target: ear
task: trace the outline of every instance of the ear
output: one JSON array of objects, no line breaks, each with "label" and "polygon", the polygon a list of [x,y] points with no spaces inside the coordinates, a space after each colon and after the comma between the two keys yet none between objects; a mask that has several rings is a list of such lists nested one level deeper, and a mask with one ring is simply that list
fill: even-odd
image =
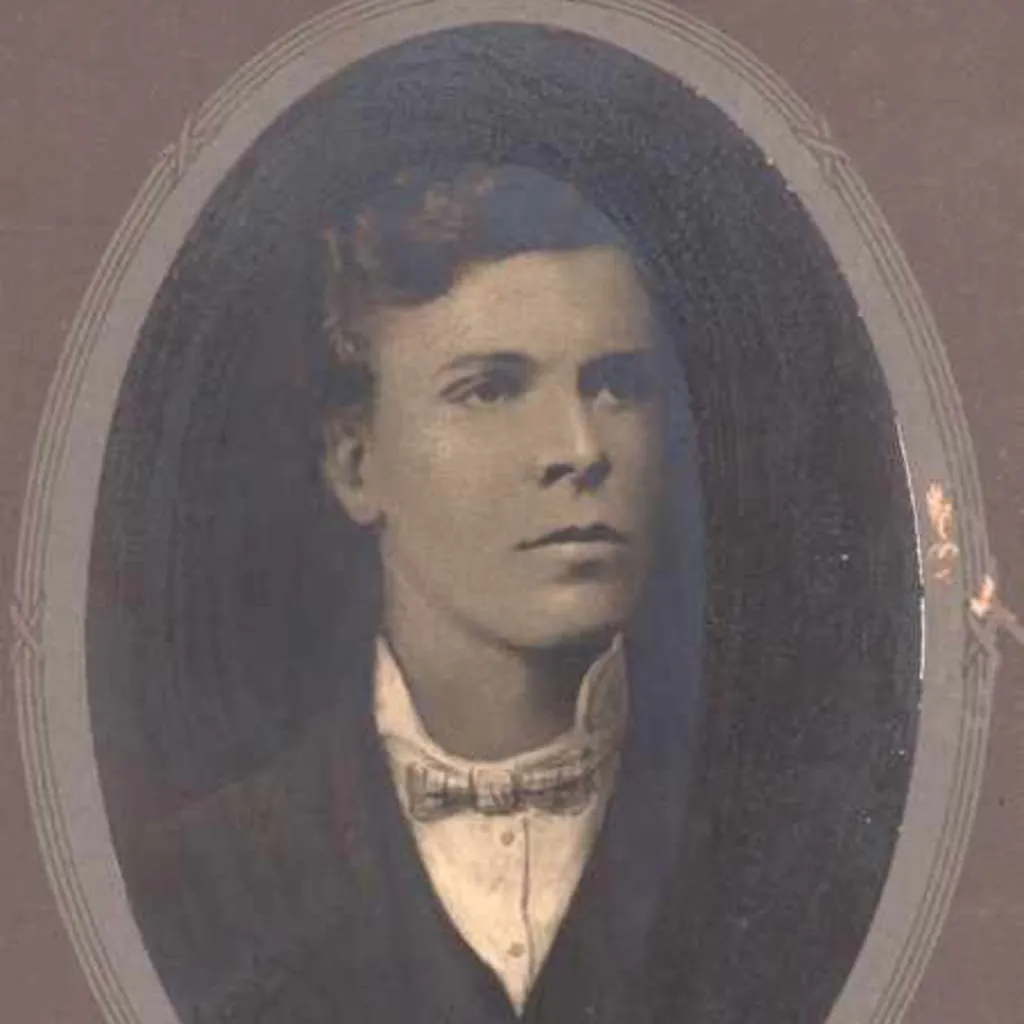
[{"label": "ear", "polygon": [[379,493],[374,481],[372,439],[367,425],[360,423],[333,421],[325,429],[326,450],[324,460],[324,473],[329,486],[351,520],[362,526],[373,526],[379,521],[382,513]]}]

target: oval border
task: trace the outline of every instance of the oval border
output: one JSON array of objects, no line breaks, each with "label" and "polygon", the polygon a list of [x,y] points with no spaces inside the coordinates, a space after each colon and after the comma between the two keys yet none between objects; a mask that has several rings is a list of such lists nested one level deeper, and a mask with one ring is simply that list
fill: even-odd
[{"label": "oval border", "polygon": [[32,458],[19,538],[12,616],[15,640],[11,653],[21,745],[34,821],[52,889],[88,982],[107,1020],[119,1024],[175,1024],[178,1020],[146,954],[127,901],[107,825],[92,744],[86,689],[84,630],[88,554],[104,447],[121,380],[144,316],[183,239],[219,181],[276,116],[329,77],[368,54],[426,31],[495,21],[549,24],[622,47],[686,82],[724,110],[780,170],[822,231],[859,304],[892,394],[914,503],[920,563],[928,569],[926,493],[937,484],[955,511],[956,562],[924,576],[921,719],[903,827],[872,927],[826,1024],[894,1024],[904,1015],[940,931],[960,868],[978,799],[998,659],[993,633],[967,612],[969,598],[993,570],[985,529],[979,479],[960,403],[932,317],[892,233],[824,121],[756,58],[719,31],[656,0],[418,0],[366,0],[340,5],[302,24],[244,66],[185,123],[177,141],[166,148],[113,238],[75,318],[49,391]]}]

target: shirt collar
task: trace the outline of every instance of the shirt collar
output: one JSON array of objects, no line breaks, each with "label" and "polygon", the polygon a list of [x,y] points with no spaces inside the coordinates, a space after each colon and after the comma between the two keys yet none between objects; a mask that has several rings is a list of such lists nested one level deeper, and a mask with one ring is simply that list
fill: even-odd
[{"label": "shirt collar", "polygon": [[[566,748],[586,743],[617,746],[624,730],[628,713],[628,686],[623,640],[620,633],[585,673],[578,693],[573,726],[563,734],[542,747],[499,762],[486,762],[491,767],[517,768],[524,762],[557,754]],[[477,763],[444,751],[429,735],[416,710],[401,670],[387,641],[382,637],[377,637],[374,681],[374,712],[378,732],[388,745],[406,747],[454,767],[471,768]]]}]

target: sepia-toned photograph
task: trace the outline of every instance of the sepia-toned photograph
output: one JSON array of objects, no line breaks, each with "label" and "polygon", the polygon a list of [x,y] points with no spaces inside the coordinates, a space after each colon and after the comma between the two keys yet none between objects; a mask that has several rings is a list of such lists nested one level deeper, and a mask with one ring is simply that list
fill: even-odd
[{"label": "sepia-toned photograph", "polygon": [[851,972],[879,904],[906,806],[921,701],[922,584],[908,471],[890,391],[858,302],[825,237],[779,168],[718,106],[672,75],[605,41],[540,25],[487,24],[420,35],[354,62],[282,113],[217,185],[159,287],[134,346],[106,442],[89,559],[85,647],[92,737],[110,833],[133,918],[159,980],[184,1024],[326,1024],[330,1022],[824,1024]]}]

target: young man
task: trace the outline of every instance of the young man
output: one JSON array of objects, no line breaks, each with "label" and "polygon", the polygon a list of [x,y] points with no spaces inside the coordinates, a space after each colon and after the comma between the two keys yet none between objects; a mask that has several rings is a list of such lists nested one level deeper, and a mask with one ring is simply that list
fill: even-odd
[{"label": "young man", "polygon": [[325,477],[340,506],[377,544],[382,577],[382,618],[372,662],[339,677],[338,711],[313,725],[303,742],[259,775],[227,787],[147,838],[126,875],[157,966],[185,1019],[283,1022],[390,1021],[648,1021],[681,1019],[681,827],[684,803],[678,724],[630,653],[630,631],[658,546],[664,470],[666,352],[642,271],[613,225],[568,187],[527,169],[467,167],[446,175],[417,171],[400,176],[346,226],[327,231],[326,332],[337,364],[325,430]]}]

